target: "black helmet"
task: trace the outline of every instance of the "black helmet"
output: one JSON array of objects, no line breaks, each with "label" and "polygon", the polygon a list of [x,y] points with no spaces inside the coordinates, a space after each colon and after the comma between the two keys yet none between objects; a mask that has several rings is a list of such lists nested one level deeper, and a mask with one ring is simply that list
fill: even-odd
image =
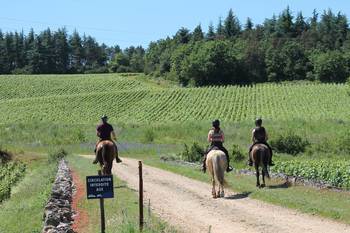
[{"label": "black helmet", "polygon": [[216,128],[220,126],[220,121],[217,119],[212,122],[212,126]]},{"label": "black helmet", "polygon": [[261,126],[262,124],[262,119],[261,118],[257,118],[255,121],[255,125],[257,126]]},{"label": "black helmet", "polygon": [[107,121],[108,119],[109,118],[105,115],[101,116],[101,118],[102,121]]}]

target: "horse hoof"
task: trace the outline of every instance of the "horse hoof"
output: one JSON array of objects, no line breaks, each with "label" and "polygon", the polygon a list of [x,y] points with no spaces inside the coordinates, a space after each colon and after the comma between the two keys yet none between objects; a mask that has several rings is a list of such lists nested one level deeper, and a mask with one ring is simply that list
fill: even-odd
[{"label": "horse hoof", "polygon": [[223,198],[224,198],[225,194],[224,196],[224,192],[221,192],[220,197]]},{"label": "horse hoof", "polygon": [[265,186],[265,184],[260,185],[261,188],[264,188]]}]

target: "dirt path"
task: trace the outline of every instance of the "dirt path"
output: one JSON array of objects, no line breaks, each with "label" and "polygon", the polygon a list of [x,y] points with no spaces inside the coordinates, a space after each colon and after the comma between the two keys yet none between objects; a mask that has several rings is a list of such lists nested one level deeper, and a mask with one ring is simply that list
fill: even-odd
[{"label": "dirt path", "polygon": [[[350,226],[329,220],[300,213],[296,211],[287,209],[248,198],[240,198],[240,195],[226,190],[225,199],[212,199],[211,194],[211,185],[197,181],[169,172],[149,166],[144,166],[144,184],[145,194],[144,201],[150,199],[152,211],[159,215],[161,218],[185,232],[209,232],[210,226],[212,233],[238,232],[242,233],[249,232],[287,233],[296,232],[321,233],[325,232],[330,233],[350,232]],[[129,187],[138,190],[138,164],[137,160],[123,158],[123,163],[119,164],[114,163],[113,171],[119,178],[126,181]]]},{"label": "dirt path", "polygon": [[74,184],[76,189],[72,202],[72,207],[76,214],[74,217],[74,222],[72,228],[75,232],[84,232],[84,228],[87,224],[89,222],[88,215],[87,211],[79,207],[79,202],[85,199],[85,189],[84,185],[76,171],[75,171],[71,168],[72,175]]}]

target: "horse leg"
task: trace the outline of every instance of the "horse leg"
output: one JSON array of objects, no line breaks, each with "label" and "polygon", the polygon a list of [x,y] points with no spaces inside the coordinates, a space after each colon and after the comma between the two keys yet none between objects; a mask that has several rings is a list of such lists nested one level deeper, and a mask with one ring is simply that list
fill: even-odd
[{"label": "horse leg", "polygon": [[259,172],[259,168],[258,165],[255,165],[256,173],[256,177],[257,181],[256,182],[256,187],[260,187],[259,174],[260,176]]},{"label": "horse leg", "polygon": [[220,197],[224,197],[224,185],[220,184],[221,189],[220,196]]},{"label": "horse leg", "polygon": [[261,188],[265,187],[265,171],[263,168],[262,172],[262,176],[263,184],[262,183]]},{"label": "horse leg", "polygon": [[216,195],[215,184],[215,180],[213,176],[212,181],[212,194],[213,198],[214,198],[218,197]]}]

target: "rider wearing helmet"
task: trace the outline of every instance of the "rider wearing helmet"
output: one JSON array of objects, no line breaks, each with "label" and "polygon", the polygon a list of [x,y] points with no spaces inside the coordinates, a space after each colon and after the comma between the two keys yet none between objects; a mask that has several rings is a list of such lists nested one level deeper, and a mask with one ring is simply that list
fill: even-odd
[{"label": "rider wearing helmet", "polygon": [[255,121],[255,123],[256,127],[252,130],[252,140],[253,144],[250,146],[249,150],[248,159],[249,157],[248,165],[251,166],[253,165],[250,154],[252,150],[253,146],[260,143],[265,145],[269,148],[270,152],[270,156],[271,156],[269,164],[271,166],[275,165],[274,164],[272,161],[272,149],[268,143],[267,144],[268,136],[266,129],[262,126],[262,120],[261,118],[257,118]]},{"label": "rider wearing helmet", "polygon": [[97,155],[96,150],[98,143],[104,140],[107,140],[112,141],[116,149],[116,162],[118,163],[123,162],[119,159],[118,154],[118,150],[116,145],[114,141],[116,141],[116,135],[112,126],[108,122],[107,124],[108,118],[105,114],[101,118],[102,123],[97,126],[96,130],[96,134],[99,138],[98,142],[96,143],[95,150],[94,150],[96,155],[95,159],[93,162],[94,164],[98,163]]},{"label": "rider wearing helmet", "polygon": [[216,119],[212,123],[213,128],[209,131],[208,136],[208,142],[211,144],[204,156],[203,161],[202,169],[204,173],[206,170],[206,157],[207,153],[215,147],[224,152],[226,156],[228,165],[226,171],[229,172],[233,170],[233,169],[229,164],[229,156],[228,152],[224,146],[223,147],[224,138],[224,134],[222,130],[220,128],[220,121]]}]

